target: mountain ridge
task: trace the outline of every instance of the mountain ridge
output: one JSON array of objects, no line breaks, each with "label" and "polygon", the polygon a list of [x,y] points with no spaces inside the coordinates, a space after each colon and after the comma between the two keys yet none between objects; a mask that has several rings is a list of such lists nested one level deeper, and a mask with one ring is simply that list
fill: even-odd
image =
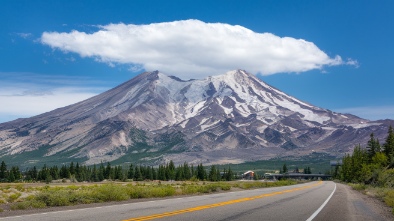
[{"label": "mountain ridge", "polygon": [[[104,161],[138,161],[156,165],[169,160],[195,162],[206,161],[210,163],[239,162],[286,156],[304,156],[315,152],[319,152],[336,157],[350,151],[355,144],[363,143],[373,131],[380,139],[386,134],[388,126],[393,121],[371,121],[348,114],[336,113],[301,101],[267,84],[255,76],[243,70],[234,70],[221,75],[211,76],[201,80],[192,79],[186,81],[173,76],[168,76],[157,71],[145,72],[114,88],[86,100],[33,117],[0,124],[0,157],[17,156],[22,153],[28,153],[40,150],[44,153],[41,159],[49,159],[78,160],[87,164],[92,164]],[[22,163],[28,164],[28,160],[21,159]]]}]

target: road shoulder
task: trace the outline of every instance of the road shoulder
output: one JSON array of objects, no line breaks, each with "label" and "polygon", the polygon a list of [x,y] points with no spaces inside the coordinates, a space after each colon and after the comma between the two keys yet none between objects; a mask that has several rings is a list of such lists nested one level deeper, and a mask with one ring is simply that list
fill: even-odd
[{"label": "road shoulder", "polygon": [[336,183],[337,189],[333,196],[326,206],[314,220],[325,220],[323,221],[332,220],[347,220],[368,221],[372,220],[379,221],[386,221],[386,220],[390,221],[394,220],[394,216],[391,212],[391,208],[386,205],[378,199],[361,193],[344,184]]}]

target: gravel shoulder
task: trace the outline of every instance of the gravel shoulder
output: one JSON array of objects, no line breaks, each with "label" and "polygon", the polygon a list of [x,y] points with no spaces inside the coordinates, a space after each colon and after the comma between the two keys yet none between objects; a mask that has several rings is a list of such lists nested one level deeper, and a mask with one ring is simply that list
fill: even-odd
[{"label": "gravel shoulder", "polygon": [[347,185],[339,183],[336,183],[337,187],[336,191],[331,199],[326,206],[314,220],[322,220],[326,221],[335,220],[345,220],[364,221],[368,221],[372,220],[377,221],[390,221],[394,220],[394,216],[391,212],[391,208],[389,207],[383,202],[377,198],[364,194],[358,191]]}]

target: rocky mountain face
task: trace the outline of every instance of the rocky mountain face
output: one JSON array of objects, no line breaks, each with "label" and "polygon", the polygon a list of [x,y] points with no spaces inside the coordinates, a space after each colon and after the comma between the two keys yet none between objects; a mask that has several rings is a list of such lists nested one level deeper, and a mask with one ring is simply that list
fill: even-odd
[{"label": "rocky mountain face", "polygon": [[209,77],[205,79],[184,81],[172,76],[167,76],[157,71],[143,73],[111,90],[81,102],[33,117],[0,124],[0,158],[13,160],[27,166],[39,162],[69,162],[73,160],[90,164],[113,161],[118,162],[142,162],[153,165],[161,164],[167,161],[211,164],[236,163],[289,156],[294,157],[307,156],[313,154],[324,154],[334,156],[340,156],[352,150],[355,144],[365,144],[372,132],[383,142],[389,126],[394,121],[369,121],[352,115],[337,113],[308,104],[284,93],[242,70],[235,70],[222,75]]}]

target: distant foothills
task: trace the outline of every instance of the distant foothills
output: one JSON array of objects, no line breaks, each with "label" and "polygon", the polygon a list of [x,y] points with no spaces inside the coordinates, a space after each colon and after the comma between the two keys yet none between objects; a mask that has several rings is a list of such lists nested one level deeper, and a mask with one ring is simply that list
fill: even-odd
[{"label": "distant foothills", "polygon": [[18,165],[22,168],[32,168],[36,166],[69,165],[73,161],[81,167],[92,165],[100,165],[96,170],[101,170],[101,162],[117,165],[125,164],[146,165],[150,169],[173,162],[176,166],[185,162],[196,165],[236,164],[271,159],[300,159],[321,156],[332,159],[338,159],[353,151],[355,144],[368,142],[370,134],[374,134],[375,139],[384,140],[390,125],[394,125],[394,120],[371,121],[352,115],[333,112],[294,98],[267,84],[255,76],[243,70],[234,70],[221,75],[208,77],[201,80],[182,80],[176,77],[164,75],[158,71],[145,72],[126,82],[110,90],[89,99],[30,118],[20,119],[0,124],[0,159],[14,166]]}]

